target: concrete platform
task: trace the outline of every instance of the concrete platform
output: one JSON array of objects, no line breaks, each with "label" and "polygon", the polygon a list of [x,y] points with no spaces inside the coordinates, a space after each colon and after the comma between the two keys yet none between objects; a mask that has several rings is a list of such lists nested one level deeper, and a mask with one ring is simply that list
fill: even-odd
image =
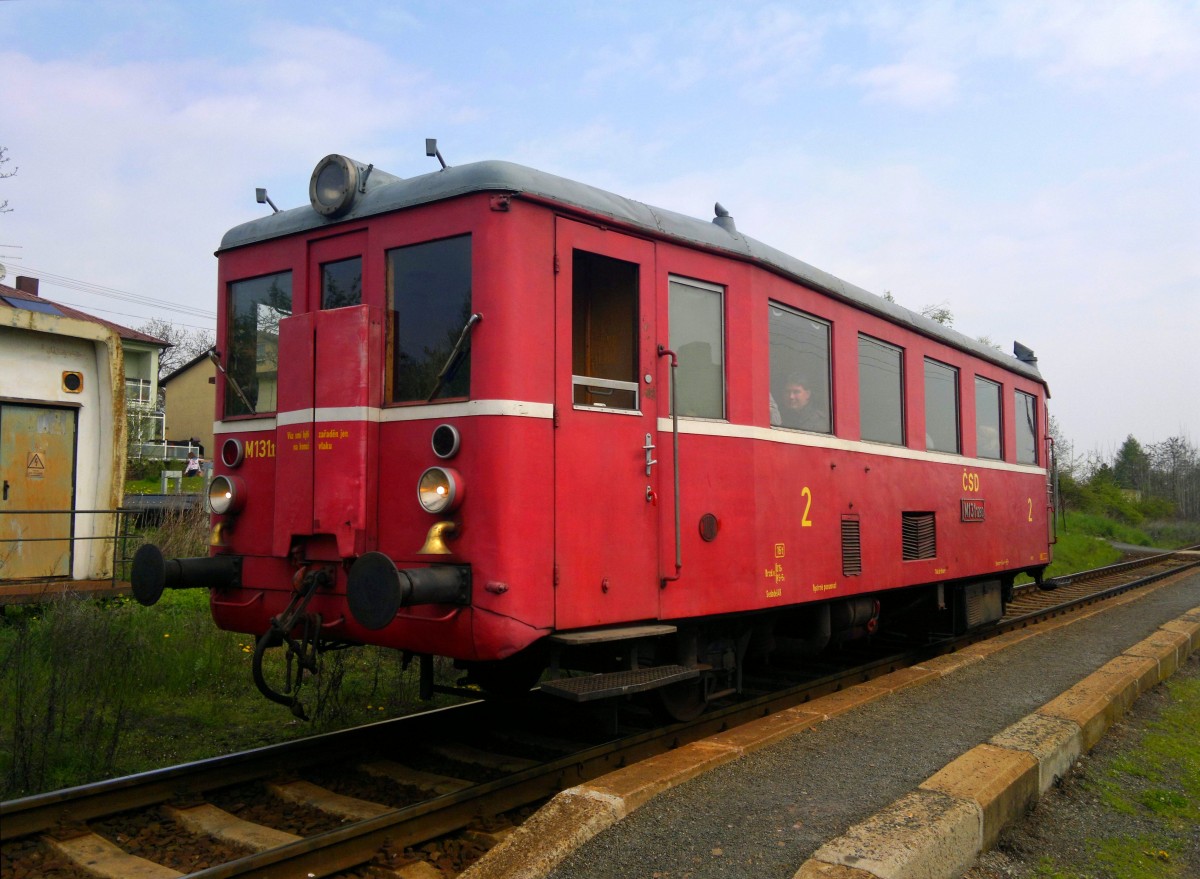
[{"label": "concrete platform", "polygon": [[1200,646],[1200,575],[1192,573],[1066,617],[993,639],[650,759],[561,793],[463,875],[463,879],[607,879],[611,877],[780,877],[784,879],[951,879],[960,875],[997,836],[1102,736],[1142,692],[1169,676]]}]

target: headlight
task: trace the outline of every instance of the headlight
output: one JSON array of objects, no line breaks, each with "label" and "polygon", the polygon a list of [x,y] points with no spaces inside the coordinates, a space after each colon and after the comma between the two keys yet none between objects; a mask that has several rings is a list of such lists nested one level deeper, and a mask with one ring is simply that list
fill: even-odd
[{"label": "headlight", "polygon": [[225,514],[236,513],[243,507],[246,493],[244,483],[240,478],[221,475],[214,478],[210,484],[208,493],[210,509],[217,514]]},{"label": "headlight", "polygon": [[449,468],[431,467],[422,473],[418,483],[418,500],[423,509],[430,513],[439,514],[453,510],[461,503],[463,496],[463,489],[461,477],[457,472]]},{"label": "headlight", "polygon": [[331,154],[322,159],[315,168],[310,179],[310,202],[316,211],[326,217],[335,218],[347,213],[352,207],[358,192],[360,181],[364,183],[370,168],[350,158],[335,154]]}]

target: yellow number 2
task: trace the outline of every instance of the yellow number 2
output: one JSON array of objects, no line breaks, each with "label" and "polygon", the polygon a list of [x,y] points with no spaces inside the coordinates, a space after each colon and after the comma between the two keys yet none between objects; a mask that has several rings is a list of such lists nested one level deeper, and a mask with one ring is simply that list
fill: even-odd
[{"label": "yellow number 2", "polygon": [[806,499],[806,503],[804,513],[802,517],[802,527],[811,527],[813,523],[809,518],[812,502],[812,493],[806,485],[802,490],[802,496]]}]

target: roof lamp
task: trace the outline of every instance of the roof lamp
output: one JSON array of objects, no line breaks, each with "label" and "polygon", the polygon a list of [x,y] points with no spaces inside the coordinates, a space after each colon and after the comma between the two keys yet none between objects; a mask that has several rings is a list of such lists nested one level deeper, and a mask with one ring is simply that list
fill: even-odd
[{"label": "roof lamp", "polygon": [[351,209],[358,194],[365,191],[366,181],[373,166],[365,165],[342,155],[332,154],[322,159],[315,168],[310,180],[309,194],[313,208],[324,216],[332,218],[340,217]]}]

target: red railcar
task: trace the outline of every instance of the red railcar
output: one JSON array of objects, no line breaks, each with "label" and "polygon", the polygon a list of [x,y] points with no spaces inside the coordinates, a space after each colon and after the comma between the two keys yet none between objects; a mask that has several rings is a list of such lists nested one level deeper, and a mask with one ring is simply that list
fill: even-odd
[{"label": "red railcar", "polygon": [[[232,229],[219,247],[217,459],[210,558],[167,560],[145,549],[133,578],[143,600],[154,601],[164,586],[208,586],[217,625],[259,636],[259,653],[283,643],[305,662],[330,645],[373,644],[460,661],[486,690],[527,687],[550,666],[544,689],[577,699],[664,686],[671,705],[688,710],[738,686],[745,659],[787,642],[807,650],[883,627],[959,630],[997,620],[1017,573],[1040,576],[1050,559],[1051,528],[1045,384],[1027,348],[1010,357],[748,238],[719,205],[712,223],[685,217],[521,166],[485,161],[402,180],[340,156],[328,156],[311,175],[312,206],[276,213]],[[294,697],[259,681],[266,694],[291,705]]]}]

